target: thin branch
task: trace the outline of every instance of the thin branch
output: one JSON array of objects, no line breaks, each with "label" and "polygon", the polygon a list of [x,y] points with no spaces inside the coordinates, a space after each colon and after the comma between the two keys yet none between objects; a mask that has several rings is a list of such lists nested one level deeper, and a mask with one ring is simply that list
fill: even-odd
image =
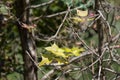
[{"label": "thin branch", "polygon": [[102,68],[105,70],[111,72],[115,74],[119,74],[120,76],[120,73],[117,72],[111,69],[107,68]]},{"label": "thin branch", "polygon": [[69,64],[81,58],[89,55],[93,53],[91,51],[87,51],[82,53],[81,54],[81,55],[77,57],[72,58],[69,62]]},{"label": "thin branch", "polygon": [[50,77],[50,75],[52,75],[55,71],[55,69],[53,69],[51,70],[42,77],[41,80],[45,80],[49,78],[47,77]]},{"label": "thin branch", "polygon": [[[67,13],[68,11],[67,9],[66,11],[58,12],[53,14],[42,16],[34,18],[33,21],[36,21],[42,18],[49,18],[62,15]],[[69,12],[76,10],[81,8],[81,5],[80,7],[76,7],[72,9],[69,10]]]},{"label": "thin branch", "polygon": [[[91,64],[89,66],[82,68],[84,69],[78,68],[70,69],[65,72],[66,73],[68,73],[74,70],[77,70],[84,71],[89,68],[91,67],[99,61],[103,56],[106,50],[105,48],[104,51],[103,51],[101,56]],[[92,53],[87,52],[89,53],[85,53],[82,55],[81,53],[82,56],[77,57],[70,61],[70,63],[75,61],[82,57],[83,56],[85,56]]]},{"label": "thin branch", "polygon": [[108,21],[106,21],[106,18],[105,18],[100,10],[98,10],[98,12],[103,20],[106,24],[108,28],[109,32],[109,36],[111,37],[111,30],[110,25]]},{"label": "thin branch", "polygon": [[99,69],[98,76],[98,80],[101,80],[101,77],[102,67],[103,66],[99,65]]},{"label": "thin branch", "polygon": [[27,54],[33,62],[38,69],[44,74],[47,74],[44,72],[43,71],[38,65],[34,59],[32,57],[28,51],[26,51]]},{"label": "thin branch", "polygon": [[[64,17],[64,18],[58,28],[58,29],[55,34],[46,40],[40,39],[38,40],[46,41],[51,41],[55,39],[60,31],[68,15],[70,10],[70,7],[68,5],[68,9],[65,16]],[[38,37],[36,38],[38,39]]]},{"label": "thin branch", "polygon": [[60,30],[62,27],[67,17],[70,10],[70,7],[68,7],[68,10],[64,18],[57,31],[54,36],[50,37],[53,38],[55,38],[58,34],[60,31]]},{"label": "thin branch", "polygon": [[87,45],[84,41],[85,40],[82,40],[80,36],[75,32],[76,35],[83,44],[96,55],[99,56],[96,52]]},{"label": "thin branch", "polygon": [[83,68],[81,71],[87,70],[86,69],[91,67],[95,64],[102,58],[104,54],[107,49],[105,48],[99,58],[92,63],[92,64],[87,67]]},{"label": "thin branch", "polygon": [[119,32],[116,36],[111,39],[111,42],[115,42],[116,43],[120,37],[120,30]]},{"label": "thin branch", "polygon": [[64,72],[64,74],[66,74],[70,72],[75,71],[81,70],[81,68],[73,68],[71,69],[70,69]]},{"label": "thin branch", "polygon": [[91,24],[87,26],[90,27],[102,16],[98,15],[94,15],[97,17],[90,23]]},{"label": "thin branch", "polygon": [[54,2],[56,0],[49,0],[51,1],[40,4],[36,5],[32,5],[25,9],[31,8],[30,9],[38,8],[44,6],[45,6]]}]

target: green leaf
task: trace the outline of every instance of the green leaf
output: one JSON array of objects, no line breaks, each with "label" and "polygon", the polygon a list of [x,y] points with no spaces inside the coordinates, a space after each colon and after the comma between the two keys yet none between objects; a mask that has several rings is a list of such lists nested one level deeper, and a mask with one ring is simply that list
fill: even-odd
[{"label": "green leaf", "polygon": [[9,13],[7,8],[8,7],[2,4],[0,4],[0,12],[1,14],[8,15]]},{"label": "green leaf", "polygon": [[62,0],[66,5],[71,6],[73,2],[73,0]]},{"label": "green leaf", "polygon": [[[20,74],[16,72],[14,72],[12,73],[7,75],[7,80],[23,80],[23,76]],[[0,78],[0,80],[1,80],[1,79]]]},{"label": "green leaf", "polygon": [[120,6],[120,0],[107,0],[108,2],[109,3],[114,6]]},{"label": "green leaf", "polygon": [[88,6],[86,7],[95,6],[95,0],[91,0],[87,1],[87,2],[86,6]]}]

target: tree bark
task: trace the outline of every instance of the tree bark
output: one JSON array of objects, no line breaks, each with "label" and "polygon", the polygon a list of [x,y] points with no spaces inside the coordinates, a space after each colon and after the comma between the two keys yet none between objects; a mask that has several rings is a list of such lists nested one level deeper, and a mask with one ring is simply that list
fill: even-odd
[{"label": "tree bark", "polygon": [[[102,50],[104,37],[103,26],[103,24],[101,19],[102,18],[98,19],[96,25],[97,25],[98,35],[98,50],[99,58],[102,54]],[[103,68],[102,64],[103,62],[101,57],[98,63],[98,69],[96,74],[99,74],[97,76],[97,80],[105,80],[104,71],[102,68]],[[95,10],[101,10],[100,9],[100,4],[101,0],[95,0]],[[98,11],[95,12],[98,14],[99,14]]]},{"label": "tree bark", "polygon": [[30,15],[29,17],[29,9],[26,10],[26,6],[27,8],[30,4],[30,0],[16,0],[15,3],[16,15],[18,19],[17,24],[18,29],[19,31],[21,42],[22,49],[23,53],[22,52],[24,63],[24,80],[38,80],[37,75],[37,68],[34,63],[31,59],[32,57],[34,61],[37,62],[37,56],[35,46],[35,42],[33,37],[31,33],[32,32],[28,32],[30,31],[24,28],[22,28],[22,26],[18,23],[21,22],[22,22],[29,25],[30,21],[29,20]]}]

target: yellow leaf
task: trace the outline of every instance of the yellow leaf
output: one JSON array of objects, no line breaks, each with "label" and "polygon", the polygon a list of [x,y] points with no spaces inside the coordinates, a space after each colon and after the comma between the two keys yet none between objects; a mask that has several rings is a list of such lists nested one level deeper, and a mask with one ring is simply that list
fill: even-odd
[{"label": "yellow leaf", "polygon": [[65,55],[68,57],[74,56],[75,55],[71,54],[72,50],[71,48],[70,48],[67,47],[63,48],[65,52]]},{"label": "yellow leaf", "polygon": [[73,19],[73,21],[75,24],[79,24],[77,23],[82,22],[82,18],[78,17],[73,17],[70,19]]},{"label": "yellow leaf", "polygon": [[64,47],[66,48],[63,48],[65,51],[66,52],[68,53],[72,51],[70,48]]},{"label": "yellow leaf", "polygon": [[88,15],[88,10],[84,11],[80,10],[77,10],[77,15],[81,17],[84,17]]},{"label": "yellow leaf", "polygon": [[82,51],[83,53],[84,49],[85,48],[72,47],[74,48],[69,48],[65,47],[67,48],[62,48],[64,49],[66,54],[64,54],[68,57],[75,56],[79,56]]},{"label": "yellow leaf", "polygon": [[45,53],[41,55],[43,56],[49,59],[49,60],[53,60],[55,56],[52,54],[48,53]]},{"label": "yellow leaf", "polygon": [[84,48],[80,48],[80,50],[78,47],[74,47],[73,46],[72,51],[71,53],[75,55],[73,56],[79,56],[81,51],[82,53],[84,50]]},{"label": "yellow leaf", "polygon": [[52,53],[56,56],[63,57],[64,58],[68,56],[65,56],[64,51],[64,50],[60,48],[54,43],[52,46],[44,48],[46,49],[46,50],[51,52]]},{"label": "yellow leaf", "polygon": [[84,48],[80,48],[79,51],[82,52],[86,50]]},{"label": "yellow leaf", "polygon": [[64,59],[60,58],[56,58],[57,63],[60,64],[64,64],[69,63]]},{"label": "yellow leaf", "polygon": [[46,64],[48,65],[49,64],[53,61],[51,60],[50,60],[46,57],[42,56],[42,60],[39,64],[39,66],[42,66]]},{"label": "yellow leaf", "polygon": [[79,56],[80,55],[79,51],[76,50],[72,52],[75,56]]},{"label": "yellow leaf", "polygon": [[95,19],[93,18],[88,18],[87,21],[91,21]]}]

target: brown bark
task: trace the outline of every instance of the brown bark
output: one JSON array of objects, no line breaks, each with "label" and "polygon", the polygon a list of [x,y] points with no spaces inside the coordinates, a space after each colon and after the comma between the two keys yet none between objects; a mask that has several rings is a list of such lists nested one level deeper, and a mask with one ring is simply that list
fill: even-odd
[{"label": "brown bark", "polygon": [[[98,35],[98,41],[99,39],[98,44],[98,53],[100,57],[102,54],[102,50],[104,37],[103,28],[103,22],[102,24],[101,19],[102,18],[98,19],[96,25],[97,25]],[[102,63],[102,58],[100,58],[98,65],[98,69],[96,75],[97,73],[97,79],[100,80],[105,80],[104,71],[102,68],[103,68]],[[100,4],[101,0],[95,0],[95,10],[97,10],[96,13],[99,14],[98,11],[99,9],[100,11]],[[100,73],[99,74],[99,72],[100,72]]]},{"label": "brown bark", "polygon": [[[31,60],[30,56],[35,60],[33,61],[37,61],[37,56],[35,48],[35,42],[33,37],[31,33],[32,32],[30,32],[26,29],[21,27],[23,26],[19,24],[19,22],[23,22],[27,24],[28,24],[30,23],[29,18],[29,10],[25,10],[26,7],[29,6],[30,2],[29,0],[16,0],[15,3],[16,15],[19,20],[17,23],[17,26],[19,31],[21,42],[22,49],[23,53],[22,52],[24,63],[24,80],[38,80],[37,77],[37,68],[32,60]],[[28,52],[29,54],[29,55],[27,54]]]}]

